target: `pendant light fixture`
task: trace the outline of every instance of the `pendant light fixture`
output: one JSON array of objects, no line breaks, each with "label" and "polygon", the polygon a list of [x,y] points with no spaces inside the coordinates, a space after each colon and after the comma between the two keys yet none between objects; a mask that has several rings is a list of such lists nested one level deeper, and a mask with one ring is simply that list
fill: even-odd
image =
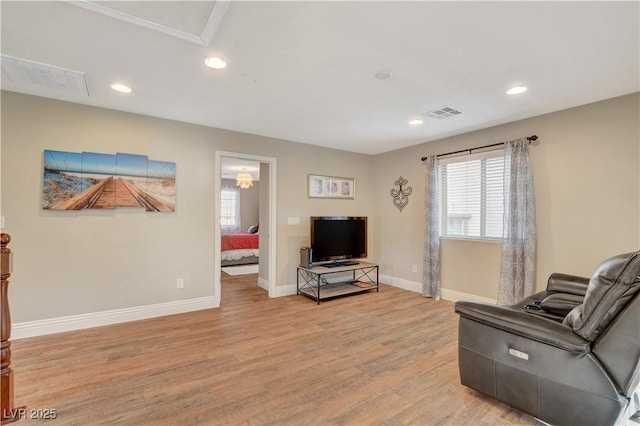
[{"label": "pendant light fixture", "polygon": [[253,186],[253,179],[251,174],[250,174],[245,171],[244,171],[236,176],[236,185],[242,189],[246,189],[252,186]]}]

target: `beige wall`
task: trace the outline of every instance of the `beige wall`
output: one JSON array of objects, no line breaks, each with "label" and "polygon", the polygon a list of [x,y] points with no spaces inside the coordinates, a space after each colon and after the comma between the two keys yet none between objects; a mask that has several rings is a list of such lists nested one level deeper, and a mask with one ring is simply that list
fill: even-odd
[{"label": "beige wall", "polygon": [[[639,94],[631,95],[521,121],[376,156],[369,156],[199,126],[4,92],[2,96],[1,213],[6,219],[6,231],[13,235],[14,267],[9,298],[15,323],[203,297],[215,296],[213,281],[214,195],[215,151],[220,150],[277,158],[277,249],[276,286],[294,286],[299,247],[309,244],[309,217],[316,215],[353,215],[369,217],[369,259],[381,263],[381,274],[414,283],[421,282],[424,187],[424,174],[420,156],[538,134],[541,142],[531,148],[538,210],[538,233],[537,286],[541,289],[548,274],[557,271],[587,275],[604,257],[640,247]],[[42,155],[44,149],[144,154],[154,159],[177,162],[177,208],[172,215],[129,210],[65,212],[44,211],[40,208]],[[499,266],[499,244],[474,241],[445,240],[442,245],[442,278],[443,288],[495,299]],[[356,178],[356,200],[307,199],[307,177],[309,173]],[[413,191],[408,204],[401,213],[393,205],[389,193],[400,174],[408,179]],[[175,289],[176,278],[185,278],[185,290]],[[301,225],[287,225],[288,217],[300,217]]]},{"label": "beige wall", "polygon": [[[5,231],[13,236],[14,272],[11,279],[10,300],[14,323],[214,296],[213,253],[215,195],[214,178],[219,171],[214,170],[216,150],[276,157],[278,162],[277,249],[276,286],[294,285],[299,246],[308,244],[309,216],[319,214],[367,214],[372,198],[372,190],[367,188],[372,176],[371,157],[239,133],[11,93],[2,91],[1,214],[7,218]],[[119,152],[148,155],[152,159],[176,162],[177,211],[172,214],[147,213],[139,210],[121,209],[106,211],[89,210],[76,212],[41,210],[42,153],[46,149],[111,153]],[[356,200],[308,200],[306,192],[307,173],[355,177],[360,184]],[[301,225],[286,225],[289,216],[301,217]],[[176,289],[176,278],[185,278],[185,289]]]},{"label": "beige wall", "polygon": [[[380,263],[383,274],[413,282],[421,282],[424,188],[424,171],[420,160],[422,156],[436,154],[538,134],[540,140],[530,150],[535,184],[538,234],[536,272],[537,289],[545,288],[547,275],[555,271],[585,275],[590,275],[594,267],[606,257],[640,248],[640,171],[639,93],[630,95],[474,132],[376,156],[374,162],[378,204],[375,233],[379,239],[374,258]],[[442,284],[443,288],[493,299],[497,298],[497,284],[499,276],[500,245],[496,243],[448,239],[442,242]],[[413,191],[409,203],[401,213],[392,205],[389,191],[400,174],[408,179]],[[412,272],[412,265],[418,265],[418,272]]]}]

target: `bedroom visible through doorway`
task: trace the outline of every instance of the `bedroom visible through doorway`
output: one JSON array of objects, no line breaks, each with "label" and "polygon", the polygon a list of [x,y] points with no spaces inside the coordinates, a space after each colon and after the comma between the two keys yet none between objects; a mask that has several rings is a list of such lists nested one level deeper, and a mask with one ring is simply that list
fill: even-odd
[{"label": "bedroom visible through doorway", "polygon": [[[221,266],[230,269],[237,266],[254,265],[259,264],[259,231],[260,185],[260,165],[259,161],[238,158],[222,157],[221,162],[220,218],[221,238]],[[249,268],[242,268],[237,271],[245,270]]]},{"label": "bedroom visible through doorway", "polygon": [[266,290],[265,297],[273,297],[273,272],[275,268],[275,241],[270,230],[275,228],[275,183],[273,177],[275,173],[275,159],[238,153],[216,152],[216,186],[217,200],[215,223],[214,272],[214,295],[220,298],[222,282],[229,282],[221,277],[256,274],[256,285]]}]

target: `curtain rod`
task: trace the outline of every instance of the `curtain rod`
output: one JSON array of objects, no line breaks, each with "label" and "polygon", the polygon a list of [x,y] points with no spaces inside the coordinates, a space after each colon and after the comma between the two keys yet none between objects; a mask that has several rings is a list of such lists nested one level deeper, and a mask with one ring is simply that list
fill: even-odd
[{"label": "curtain rod", "polygon": [[[501,143],[496,143],[482,146],[473,148],[460,150],[436,155],[437,158],[449,155],[467,152],[470,154],[473,151],[486,148],[505,145],[505,142],[499,142]],[[533,135],[526,138],[529,143],[537,140],[539,136]],[[428,157],[421,157],[421,161],[425,161]]]}]

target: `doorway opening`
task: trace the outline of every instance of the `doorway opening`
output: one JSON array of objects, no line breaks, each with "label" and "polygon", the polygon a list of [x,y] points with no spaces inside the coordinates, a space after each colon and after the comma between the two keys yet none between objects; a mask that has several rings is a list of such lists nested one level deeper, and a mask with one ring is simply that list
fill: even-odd
[{"label": "doorway opening", "polygon": [[[267,291],[268,297],[275,297],[276,241],[276,158],[223,151],[216,151],[215,162],[215,168],[218,172],[215,176],[214,190],[216,195],[216,200],[214,224],[214,297],[218,306],[222,303],[221,298],[221,281],[222,267],[221,240],[224,228],[225,233],[235,230],[249,234],[252,226],[258,227],[258,232],[250,232],[257,235],[259,243],[258,253],[258,280],[257,285]],[[231,187],[233,183],[226,180],[227,176],[223,176],[222,170],[224,164],[230,164],[238,168],[236,175],[244,172],[250,174],[252,165],[259,169],[255,175],[260,180],[256,182],[259,210],[256,224],[250,223],[256,220],[250,211],[246,216],[245,223],[240,220],[230,220],[228,211],[223,216],[222,207],[223,190],[226,197],[233,198]],[[233,208],[233,202],[225,201],[227,207]]]}]

